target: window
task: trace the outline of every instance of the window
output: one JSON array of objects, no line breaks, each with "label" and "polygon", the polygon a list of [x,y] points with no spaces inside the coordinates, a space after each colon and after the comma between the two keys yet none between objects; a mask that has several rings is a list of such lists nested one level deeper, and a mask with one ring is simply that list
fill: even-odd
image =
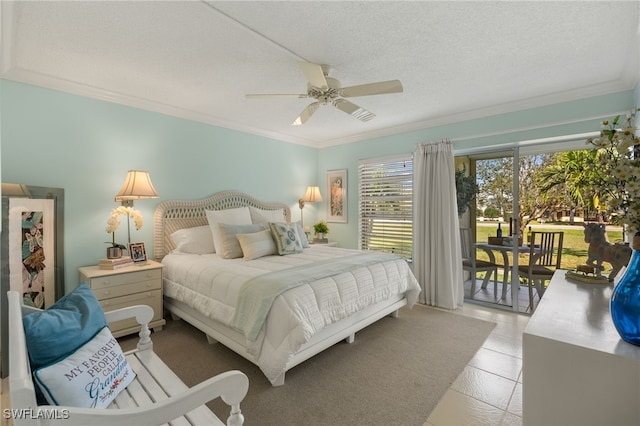
[{"label": "window", "polygon": [[411,155],[405,155],[401,157],[393,157],[370,160],[362,160],[359,164],[359,248],[365,250],[374,250],[394,253],[406,259],[411,259],[412,253],[412,224],[413,214],[412,209],[413,163]]}]

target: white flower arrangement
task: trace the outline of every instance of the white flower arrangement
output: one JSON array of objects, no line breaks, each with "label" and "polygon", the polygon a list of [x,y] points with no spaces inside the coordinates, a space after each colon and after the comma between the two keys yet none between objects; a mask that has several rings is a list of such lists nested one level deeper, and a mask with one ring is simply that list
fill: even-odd
[{"label": "white flower arrangement", "polygon": [[115,232],[120,225],[120,215],[126,215],[133,219],[136,230],[140,230],[142,228],[144,220],[141,214],[135,208],[128,206],[119,206],[111,211],[111,215],[107,221],[107,225],[106,232],[112,234],[112,245],[115,247],[119,246],[115,242]]},{"label": "white flower arrangement", "polygon": [[620,116],[615,117],[612,121],[608,120],[603,121],[600,136],[596,138],[588,138],[587,143],[593,145],[598,151],[598,165],[601,169],[600,177],[594,183],[598,196],[608,203],[609,210],[620,223],[627,225],[628,231],[636,234],[640,232],[640,158],[638,154],[640,141],[636,135],[636,128],[634,124],[635,111],[626,115],[626,123],[619,126]]}]

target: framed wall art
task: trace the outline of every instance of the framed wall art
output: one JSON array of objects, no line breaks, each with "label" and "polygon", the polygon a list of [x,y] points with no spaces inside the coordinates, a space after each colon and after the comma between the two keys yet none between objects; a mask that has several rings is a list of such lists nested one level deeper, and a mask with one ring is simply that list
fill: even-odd
[{"label": "framed wall art", "polygon": [[327,222],[338,222],[347,223],[347,169],[327,171],[327,191],[328,195],[327,210]]},{"label": "framed wall art", "polygon": [[[43,309],[48,308],[64,294],[64,189],[7,183],[2,183],[2,230],[0,234],[1,244],[0,254],[2,267],[0,283],[0,295],[10,290],[20,292],[23,304]],[[7,344],[6,297],[1,297],[0,302],[0,322],[1,330],[0,353],[6,353]],[[5,377],[8,368],[6,356],[1,358],[0,376]]]}]

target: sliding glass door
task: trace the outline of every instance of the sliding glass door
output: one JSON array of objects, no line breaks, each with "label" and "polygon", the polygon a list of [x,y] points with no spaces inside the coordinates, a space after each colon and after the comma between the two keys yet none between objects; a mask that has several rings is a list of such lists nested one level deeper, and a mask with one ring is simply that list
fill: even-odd
[{"label": "sliding glass door", "polygon": [[[520,172],[518,147],[507,150],[481,153],[457,158],[458,167],[462,167],[475,177],[478,190],[474,206],[460,218],[461,227],[470,227],[475,238],[478,259],[500,265],[496,281],[492,277],[486,288],[482,288],[482,273],[478,274],[475,294],[470,294],[471,289],[470,280],[465,283],[465,295],[469,301],[489,304],[519,312],[523,303],[520,299],[518,268],[519,255],[518,238],[521,233],[521,223],[519,211],[519,192]],[[509,241],[515,241],[515,244],[509,245]]]}]

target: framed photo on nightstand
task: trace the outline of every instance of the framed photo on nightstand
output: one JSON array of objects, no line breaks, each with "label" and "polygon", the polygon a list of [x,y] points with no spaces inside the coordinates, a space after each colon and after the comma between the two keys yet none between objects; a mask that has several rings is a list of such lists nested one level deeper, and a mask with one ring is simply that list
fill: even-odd
[{"label": "framed photo on nightstand", "polygon": [[144,242],[139,242],[137,243],[129,243],[129,252],[132,259],[134,263],[147,263],[147,256]]}]

